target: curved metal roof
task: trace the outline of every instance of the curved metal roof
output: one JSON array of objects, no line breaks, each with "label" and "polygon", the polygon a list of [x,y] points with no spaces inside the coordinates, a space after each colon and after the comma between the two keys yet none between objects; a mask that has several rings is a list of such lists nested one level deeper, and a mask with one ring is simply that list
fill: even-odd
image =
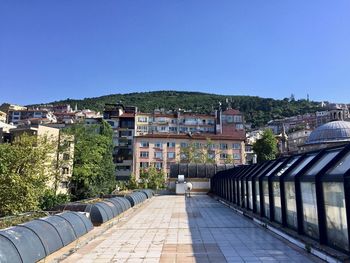
[{"label": "curved metal roof", "polygon": [[334,121],[325,124],[315,129],[310,135],[306,142],[306,144],[315,144],[328,143],[335,142],[350,141],[350,122],[344,121]]}]

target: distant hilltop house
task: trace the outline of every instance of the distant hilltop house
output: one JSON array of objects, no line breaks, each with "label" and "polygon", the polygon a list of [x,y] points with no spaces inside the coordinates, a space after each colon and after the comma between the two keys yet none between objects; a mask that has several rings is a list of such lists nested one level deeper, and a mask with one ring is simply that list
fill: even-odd
[{"label": "distant hilltop house", "polygon": [[0,106],[0,121],[3,120],[4,122],[18,126],[39,125],[48,125],[54,127],[61,128],[74,123],[83,122],[88,118],[102,118],[102,115],[98,112],[88,109],[78,110],[76,105],[74,111],[69,104],[55,105],[42,105],[35,107],[25,107],[18,105],[5,103]]}]

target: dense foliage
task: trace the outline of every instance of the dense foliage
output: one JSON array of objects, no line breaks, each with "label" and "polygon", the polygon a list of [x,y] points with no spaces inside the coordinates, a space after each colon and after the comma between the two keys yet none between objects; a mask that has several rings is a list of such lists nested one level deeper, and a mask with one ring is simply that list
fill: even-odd
[{"label": "dense foliage", "polygon": [[114,190],[116,185],[115,174],[115,167],[112,156],[113,150],[113,140],[112,142],[113,131],[109,124],[104,121],[102,121],[101,125],[82,125],[78,124],[71,127],[66,132],[75,136],[75,142],[74,165],[71,183],[72,188],[71,190],[72,198],[76,200],[93,197],[103,194],[107,194]]},{"label": "dense foliage", "polygon": [[67,103],[74,107],[77,103],[78,109],[91,109],[99,111],[103,110],[105,103],[114,103],[121,102],[126,105],[137,106],[142,112],[151,112],[155,109],[178,110],[179,108],[196,112],[209,113],[218,108],[221,102],[223,110],[230,105],[233,108],[238,109],[244,113],[247,122],[257,126],[265,125],[269,120],[279,118],[297,115],[309,112],[314,112],[319,109],[319,103],[315,102],[310,102],[304,99],[300,100],[295,100],[293,96],[282,100],[277,100],[269,98],[262,98],[254,96],[236,96],[209,94],[197,92],[161,91],[147,92],[124,94],[116,94],[92,98],[86,98],[82,100],[66,99],[67,100],[53,102],[53,104],[58,104]]},{"label": "dense foliage", "polygon": [[39,138],[24,134],[15,139],[12,144],[8,143],[0,144],[0,183],[1,187],[0,194],[0,216],[22,213],[28,211],[33,211],[38,209],[40,204],[40,199],[47,188],[47,183],[52,181],[52,161],[53,148],[52,143],[46,138]]},{"label": "dense foliage", "polygon": [[258,162],[264,162],[262,161],[272,160],[276,158],[278,152],[277,145],[277,141],[273,133],[270,129],[266,129],[263,133],[261,138],[257,140],[253,146],[253,151],[257,154],[257,158]]},{"label": "dense foliage", "polygon": [[140,178],[139,187],[144,188],[142,189],[147,189],[149,188],[157,190],[157,189],[164,188],[165,182],[165,175],[163,171],[159,170],[158,170],[153,166],[150,167],[146,169],[142,169],[140,172]]},{"label": "dense foliage", "polygon": [[[219,158],[221,153],[225,153],[225,152],[218,149],[218,145],[216,145],[209,139],[207,139],[206,143],[202,143],[200,144],[192,142],[190,143],[185,147],[181,147],[180,154],[179,158],[181,163],[189,163],[210,164],[215,164],[217,159]],[[233,157],[231,154],[226,154],[225,164],[231,164],[234,162]]]}]

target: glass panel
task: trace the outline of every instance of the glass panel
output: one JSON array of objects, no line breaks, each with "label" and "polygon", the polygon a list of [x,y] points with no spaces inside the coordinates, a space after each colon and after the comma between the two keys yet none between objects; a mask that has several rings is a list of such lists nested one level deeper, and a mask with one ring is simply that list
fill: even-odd
[{"label": "glass panel", "polygon": [[309,236],[318,239],[319,237],[318,221],[316,195],[315,183],[303,183],[305,182],[301,183],[301,192],[303,208],[303,219],[304,217],[303,223],[304,233]]},{"label": "glass panel", "polygon": [[242,204],[242,200],[241,189],[241,182],[239,179],[238,184],[238,192],[237,190],[239,200],[239,204]]},{"label": "glass panel", "polygon": [[291,166],[301,157],[299,156],[297,156],[293,158],[275,175],[280,176]]},{"label": "glass panel", "polygon": [[349,245],[348,232],[346,212],[345,203],[344,189],[342,183],[323,183],[323,188],[325,204],[326,216],[327,224],[327,228],[328,244],[347,250],[349,250],[348,245]]},{"label": "glass panel", "polygon": [[260,172],[258,172],[260,173],[256,176],[259,177],[266,172],[269,168],[273,166],[274,163],[275,165],[275,162],[273,162],[269,164]]},{"label": "glass panel", "polygon": [[249,204],[249,209],[252,210],[253,208],[253,202],[252,187],[252,181],[248,181],[248,188]]},{"label": "glass panel", "polygon": [[264,204],[264,213],[267,218],[270,218],[270,208],[269,203],[270,205],[269,199],[268,182],[266,181],[261,182],[263,183],[263,188]]},{"label": "glass panel", "polygon": [[338,154],[340,150],[336,150],[338,151],[334,151],[328,152],[319,159],[313,166],[313,167],[306,172],[306,175],[315,175],[323,168]]},{"label": "glass panel", "polygon": [[246,181],[244,181],[242,182],[243,188],[242,193],[244,198],[243,201],[244,199],[244,204],[243,204],[246,208],[247,203],[247,199],[246,186]]},{"label": "glass panel", "polygon": [[259,185],[259,181],[256,181],[255,184],[256,201],[256,209],[257,213],[260,213],[260,192]]},{"label": "glass panel", "polygon": [[316,155],[317,154],[312,154],[314,155],[310,155],[305,158],[299,165],[292,170],[290,174],[293,176],[294,176],[302,170]]},{"label": "glass panel", "polygon": [[283,162],[282,161],[280,162],[273,167],[266,175],[266,176],[270,176]]},{"label": "glass panel", "polygon": [[294,182],[285,182],[285,191],[286,209],[287,221],[287,225],[292,228],[297,229],[297,218],[296,201],[295,186]]},{"label": "glass panel", "polygon": [[350,152],[349,152],[339,161],[335,167],[330,170],[329,174],[333,174],[331,175],[338,174],[343,174],[347,172],[350,168]]},{"label": "glass panel", "polygon": [[282,215],[281,204],[280,187],[280,183],[278,182],[273,182],[272,185],[273,190],[274,206],[274,220],[280,223],[282,223]]}]

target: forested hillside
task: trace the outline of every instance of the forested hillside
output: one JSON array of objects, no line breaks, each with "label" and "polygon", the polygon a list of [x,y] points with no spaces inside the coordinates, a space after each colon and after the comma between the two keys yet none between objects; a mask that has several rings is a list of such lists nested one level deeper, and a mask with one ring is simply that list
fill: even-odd
[{"label": "forested hillside", "polygon": [[319,102],[310,102],[306,100],[296,100],[288,98],[281,100],[277,100],[269,98],[263,98],[252,96],[232,96],[211,94],[195,92],[163,91],[157,91],[153,92],[147,92],[123,94],[116,94],[92,98],[87,98],[80,100],[68,99],[51,103],[56,104],[68,103],[73,107],[77,104],[79,110],[84,108],[102,111],[105,103],[112,103],[121,102],[125,105],[130,105],[137,106],[142,112],[150,112],[157,108],[163,108],[167,110],[175,110],[179,108],[196,112],[200,112],[209,113],[218,108],[220,102],[224,110],[229,104],[233,108],[238,109],[243,112],[248,123],[252,123],[254,127],[266,124],[270,119],[279,118],[310,112],[314,112],[319,109]]}]

